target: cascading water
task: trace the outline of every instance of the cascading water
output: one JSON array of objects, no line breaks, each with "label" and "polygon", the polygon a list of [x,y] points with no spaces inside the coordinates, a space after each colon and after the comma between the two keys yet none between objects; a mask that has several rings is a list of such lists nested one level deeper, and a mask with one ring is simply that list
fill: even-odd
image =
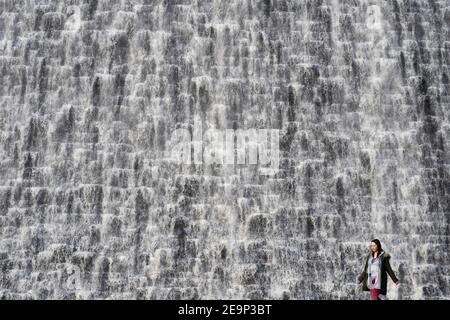
[{"label": "cascading water", "polygon": [[[397,290],[389,283],[388,299],[449,299],[450,133],[449,85],[450,7],[449,0],[315,0],[299,1],[277,0],[170,0],[166,1],[88,0],[1,0],[0,13],[0,297],[6,299],[354,299],[367,298],[355,283],[373,237],[378,237],[392,257],[392,265],[402,284]],[[279,171],[274,175],[260,175],[253,165],[182,165],[168,159],[168,141],[175,128],[192,128],[194,116],[200,116],[203,126],[220,129],[280,129]]]}]

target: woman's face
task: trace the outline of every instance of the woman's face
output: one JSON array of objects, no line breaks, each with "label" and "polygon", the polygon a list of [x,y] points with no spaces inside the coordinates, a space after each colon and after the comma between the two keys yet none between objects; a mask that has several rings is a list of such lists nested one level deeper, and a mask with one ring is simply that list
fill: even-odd
[{"label": "woman's face", "polygon": [[371,241],[371,245],[370,245],[372,252],[376,252],[378,251],[378,247],[376,243],[372,242]]}]

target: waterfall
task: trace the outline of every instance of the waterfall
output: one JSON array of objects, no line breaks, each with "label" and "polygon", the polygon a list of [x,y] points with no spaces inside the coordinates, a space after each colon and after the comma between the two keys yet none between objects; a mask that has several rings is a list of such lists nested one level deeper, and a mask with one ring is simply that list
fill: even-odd
[{"label": "waterfall", "polygon": [[[0,299],[367,299],[354,279],[362,272],[371,239],[380,239],[402,284],[398,289],[388,281],[388,299],[450,299],[449,217],[450,213],[450,41],[450,0],[213,0],[1,0],[0,5],[0,270]],[[171,156],[174,132],[180,129],[196,147],[212,146],[216,158],[226,153],[221,140],[202,141],[204,134],[194,135],[196,118],[204,131],[227,132],[276,132],[279,136],[276,170],[261,171],[261,163],[183,163]],[[262,146],[253,139],[243,138],[243,151]],[[189,158],[193,148],[184,149]]]}]

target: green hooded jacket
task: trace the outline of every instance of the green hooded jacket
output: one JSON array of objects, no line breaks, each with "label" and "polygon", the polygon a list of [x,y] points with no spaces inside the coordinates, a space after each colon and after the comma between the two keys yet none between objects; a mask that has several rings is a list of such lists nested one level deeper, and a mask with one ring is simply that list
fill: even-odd
[{"label": "green hooded jacket", "polygon": [[[381,285],[380,294],[386,295],[387,289],[387,275],[388,273],[394,283],[396,283],[399,281],[392,269],[389,262],[391,257],[387,252],[382,251],[381,258]],[[365,261],[364,271],[358,276],[358,281],[363,284],[363,291],[370,291],[367,285],[367,280],[368,276],[367,272],[368,264],[368,259],[370,256],[370,252]]]}]

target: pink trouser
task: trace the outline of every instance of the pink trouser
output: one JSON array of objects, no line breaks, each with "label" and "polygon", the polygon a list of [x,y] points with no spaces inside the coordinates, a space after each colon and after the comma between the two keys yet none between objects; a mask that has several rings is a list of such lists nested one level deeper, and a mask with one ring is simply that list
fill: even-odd
[{"label": "pink trouser", "polygon": [[379,296],[379,292],[380,290],[378,289],[370,289],[370,292],[371,300],[380,300],[378,294]]}]

